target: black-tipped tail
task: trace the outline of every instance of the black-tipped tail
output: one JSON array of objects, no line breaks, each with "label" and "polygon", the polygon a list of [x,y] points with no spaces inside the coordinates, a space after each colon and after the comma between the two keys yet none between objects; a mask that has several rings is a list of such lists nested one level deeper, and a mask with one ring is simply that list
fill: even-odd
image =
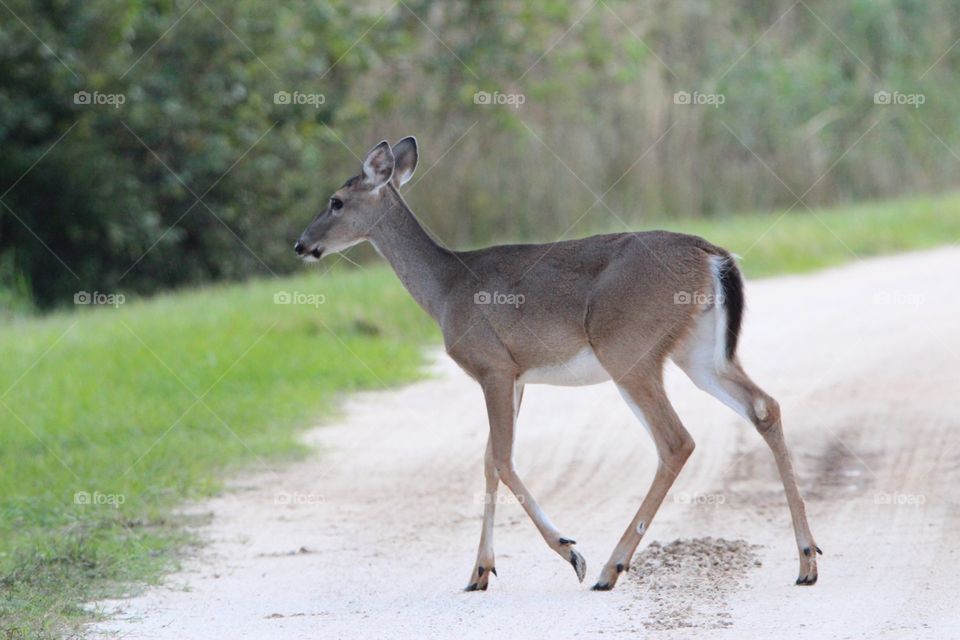
[{"label": "black-tipped tail", "polygon": [[722,306],[727,315],[726,332],[726,342],[725,347],[727,359],[732,360],[735,356],[745,304],[743,286],[743,281],[740,271],[731,255],[727,254],[722,256],[718,268],[718,275],[722,296]]}]

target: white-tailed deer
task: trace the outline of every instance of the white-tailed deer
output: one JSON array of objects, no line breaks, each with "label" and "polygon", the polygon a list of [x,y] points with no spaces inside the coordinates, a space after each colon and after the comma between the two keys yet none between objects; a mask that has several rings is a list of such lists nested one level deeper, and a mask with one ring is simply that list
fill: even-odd
[{"label": "white-tailed deer", "polygon": [[547,244],[505,245],[458,253],[439,246],[422,228],[397,190],[412,177],[418,161],[417,142],[409,136],[392,147],[384,140],[368,151],[361,174],[349,180],[330,197],[328,207],[308,226],[294,247],[299,256],[314,260],[367,240],[385,257],[410,293],[441,327],[447,353],[483,388],[490,426],[485,458],[486,499],[478,555],[467,590],[486,590],[490,574],[495,573],[493,539],[496,493],[501,480],[516,496],[550,548],[571,564],[581,582],[587,568],[572,539],[561,535],[518,476],[513,464],[514,430],[525,384],[586,385],[611,380],[655,442],[660,461],[651,487],[592,588],[609,591],[629,563],[666,494],[694,448],[694,442],[678,418],[665,394],[662,375],[666,358],[670,358],[701,388],[753,423],[771,449],[784,487],[798,547],[800,569],[796,584],[811,585],[817,581],[817,547],[811,533],[784,439],[778,403],[751,381],[738,362],[736,350],[744,305],[742,277],[730,253],[700,238],[664,231],[610,234]]}]

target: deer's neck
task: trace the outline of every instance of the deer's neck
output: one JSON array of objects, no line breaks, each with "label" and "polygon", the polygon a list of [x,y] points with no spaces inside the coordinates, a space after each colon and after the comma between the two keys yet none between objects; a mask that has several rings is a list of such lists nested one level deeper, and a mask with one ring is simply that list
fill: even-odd
[{"label": "deer's neck", "polygon": [[426,232],[396,192],[390,194],[391,200],[388,210],[370,234],[369,240],[390,264],[400,280],[411,295],[435,320],[439,321],[452,278],[456,271],[457,260],[450,251],[438,245]]}]

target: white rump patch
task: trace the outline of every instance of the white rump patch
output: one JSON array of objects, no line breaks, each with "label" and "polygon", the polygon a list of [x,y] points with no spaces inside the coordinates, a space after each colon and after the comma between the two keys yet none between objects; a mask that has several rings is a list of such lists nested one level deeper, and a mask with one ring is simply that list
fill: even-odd
[{"label": "white rump patch", "polygon": [[725,344],[722,340],[726,330],[726,315],[723,309],[715,306],[697,319],[691,332],[679,349],[671,357],[699,388],[712,395],[746,419],[751,420],[746,407],[733,396],[725,386],[721,375],[729,365],[725,357]]},{"label": "white rump patch", "polygon": [[593,350],[590,346],[586,346],[569,360],[562,363],[529,369],[518,378],[518,384],[546,384],[558,386],[584,386],[602,383],[610,379],[609,373],[602,367]]},{"label": "white rump patch", "polygon": [[724,259],[719,256],[711,256],[710,261],[714,287],[714,306],[708,313],[714,318],[715,325],[714,352],[714,364],[717,371],[723,371],[726,366],[727,315],[721,282],[721,275]]}]

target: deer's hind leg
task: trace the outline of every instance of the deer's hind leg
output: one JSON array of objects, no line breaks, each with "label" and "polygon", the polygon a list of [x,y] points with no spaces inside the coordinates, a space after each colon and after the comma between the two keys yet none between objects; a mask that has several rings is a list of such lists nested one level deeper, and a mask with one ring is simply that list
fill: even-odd
[{"label": "deer's hind leg", "polygon": [[653,362],[636,368],[639,372],[632,372],[616,381],[619,391],[635,414],[648,430],[654,441],[659,459],[653,482],[633,519],[621,538],[600,574],[594,590],[611,590],[621,573],[629,568],[630,562],[643,536],[684,464],[694,450],[694,441],[679,420],[664,391],[661,372],[663,362]]},{"label": "deer's hind leg", "polygon": [[715,397],[752,423],[763,438],[773,454],[787,499],[798,550],[800,568],[796,585],[814,585],[818,580],[817,555],[820,551],[813,538],[807,519],[804,502],[799,491],[791,460],[784,438],[779,404],[749,378],[735,357],[729,359],[717,345],[717,336],[716,323],[723,320],[715,309],[706,313],[699,319],[693,332],[680,346],[671,357],[698,387]]}]

